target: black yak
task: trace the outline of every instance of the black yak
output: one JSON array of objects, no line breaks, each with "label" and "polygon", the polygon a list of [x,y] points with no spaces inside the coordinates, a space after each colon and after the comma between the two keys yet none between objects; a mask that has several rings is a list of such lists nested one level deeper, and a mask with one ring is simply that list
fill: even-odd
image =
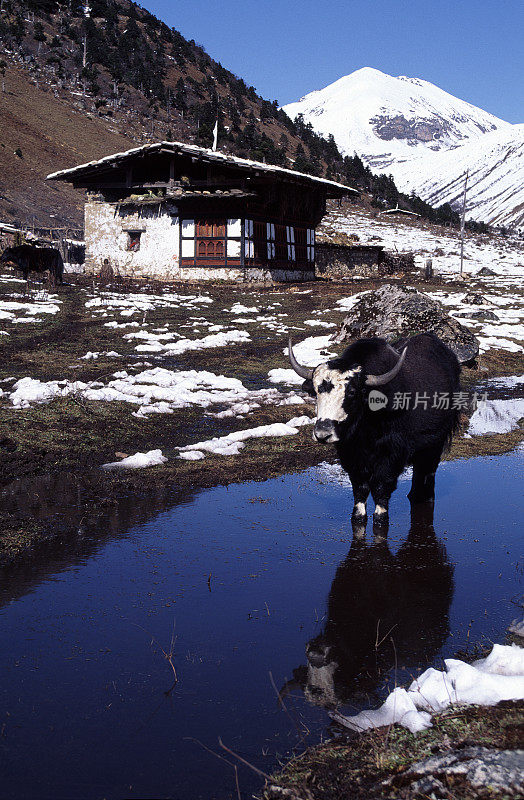
[{"label": "black yak", "polygon": [[37,247],[32,245],[25,244],[6,248],[0,257],[0,263],[11,263],[15,269],[21,271],[26,281],[31,271],[41,273],[49,271],[50,280],[54,284],[63,282],[63,275],[64,265],[62,257],[58,249],[49,247]]},{"label": "black yak", "polygon": [[374,520],[387,520],[390,496],[396,487],[398,478],[406,466],[413,465],[413,478],[409,497],[413,502],[434,501],[435,474],[444,448],[457,425],[460,411],[458,403],[460,366],[454,353],[433,333],[423,333],[404,341],[401,354],[381,338],[360,339],[349,346],[342,355],[313,368],[304,367],[297,362],[289,339],[289,358],[294,369],[305,381],[302,387],[317,399],[317,417],[314,427],[314,439],[324,443],[334,443],[342,466],[350,477],[354,496],[353,518],[357,520],[366,518],[366,502],[370,492],[375,503]]}]

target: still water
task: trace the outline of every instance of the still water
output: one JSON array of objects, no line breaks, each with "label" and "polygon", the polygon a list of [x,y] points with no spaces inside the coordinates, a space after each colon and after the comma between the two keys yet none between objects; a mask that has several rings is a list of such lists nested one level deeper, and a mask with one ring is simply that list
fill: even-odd
[{"label": "still water", "polygon": [[[504,642],[507,625],[517,616],[524,570],[522,510],[524,453],[443,464],[437,476],[437,499],[433,522],[425,511],[410,517],[407,482],[401,482],[391,502],[389,538],[374,537],[370,521],[366,539],[354,538],[349,519],[352,492],[336,470],[316,467],[298,475],[207,490],[170,508],[169,501],[138,514],[131,501],[100,524],[97,539],[71,542],[42,554],[34,564],[4,576],[0,597],[0,725],[1,793],[4,798],[182,798],[188,800],[236,797],[233,769],[205,748],[225,756],[217,738],[263,771],[269,772],[280,759],[331,734],[326,708],[337,703],[342,710],[355,712],[378,702],[394,683],[477,643]],[[261,779],[242,766],[238,777],[244,798],[260,787]]]}]

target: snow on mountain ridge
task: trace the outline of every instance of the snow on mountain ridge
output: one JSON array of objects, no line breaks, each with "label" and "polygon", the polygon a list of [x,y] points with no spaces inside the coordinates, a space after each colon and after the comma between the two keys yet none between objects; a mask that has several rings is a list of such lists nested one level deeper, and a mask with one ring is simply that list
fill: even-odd
[{"label": "snow on mountain ridge", "polygon": [[403,76],[397,79],[371,67],[365,67],[339,79],[325,88],[306,95],[298,102],[282,107],[292,119],[301,114],[320,133],[326,136],[332,133],[343,154],[352,155],[355,151],[372,167],[386,168],[388,164],[401,158],[412,158],[415,150],[421,149],[442,150],[462,144],[465,139],[477,137],[488,131],[511,125],[464,101],[460,100],[425,80]]},{"label": "snow on mountain ridge", "polygon": [[371,67],[364,67],[339,79],[323,89],[310,92],[299,101],[282,107],[292,119],[301,113],[317,132],[325,136],[332,134],[341,152],[347,155],[358,154],[374,172],[392,174],[399,188],[404,191],[414,191],[435,206],[448,201],[458,207],[464,172],[469,168],[471,177],[468,195],[468,217],[497,224],[523,225],[522,187],[524,183],[524,163],[521,126],[515,126],[471,104],[457,98],[424,79],[405,76],[393,77]]},{"label": "snow on mountain ridge", "polygon": [[393,165],[391,170],[398,188],[408,193],[413,189],[425,200],[434,206],[447,202],[456,206],[460,204],[464,186],[464,174],[469,171],[466,215],[470,218],[496,225],[524,226],[524,124],[510,126],[509,130],[503,129],[490,132],[475,141],[471,141],[450,151],[427,154],[411,161]]}]

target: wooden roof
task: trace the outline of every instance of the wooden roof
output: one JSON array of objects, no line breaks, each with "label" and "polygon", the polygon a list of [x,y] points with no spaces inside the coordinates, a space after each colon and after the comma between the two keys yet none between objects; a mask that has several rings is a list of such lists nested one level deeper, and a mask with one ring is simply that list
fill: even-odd
[{"label": "wooden roof", "polygon": [[293,170],[242,158],[205,148],[178,142],[162,141],[107,156],[101,159],[49,174],[46,180],[63,180],[77,183],[84,177],[91,176],[110,166],[123,166],[150,154],[163,153],[175,156],[189,156],[195,161],[210,164],[215,164],[241,172],[270,175],[281,181],[324,188],[327,197],[340,197],[346,194],[358,194],[357,190],[334,181],[305,174]]}]

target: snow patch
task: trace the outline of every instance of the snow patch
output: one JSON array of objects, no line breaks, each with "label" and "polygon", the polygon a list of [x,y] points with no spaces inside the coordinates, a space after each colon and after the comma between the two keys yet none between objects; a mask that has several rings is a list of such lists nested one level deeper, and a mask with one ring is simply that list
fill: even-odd
[{"label": "snow patch", "polygon": [[261,426],[241,431],[234,432],[222,437],[218,437],[180,448],[178,457],[187,458],[188,452],[196,452],[202,455],[207,452],[225,456],[236,455],[244,448],[246,440],[254,438],[287,436],[297,434],[300,427],[315,422],[312,418],[304,416],[294,418],[285,423],[275,423]]},{"label": "snow patch", "polygon": [[102,465],[102,469],[110,470],[119,469],[135,469],[158,465],[166,462],[167,458],[162,455],[162,450],[158,449],[144,453],[138,452],[119,461],[106,463]]},{"label": "snow patch", "polygon": [[469,664],[457,659],[445,659],[446,671],[429,668],[411,684],[408,690],[398,688],[393,691],[379,709],[368,711],[349,717],[336,713],[331,715],[337,722],[353,730],[360,731],[397,723],[407,728],[413,733],[431,727],[431,714],[441,711],[454,703],[493,705],[504,700],[524,700],[524,649],[514,644],[508,646],[495,644],[490,654],[485,658]]}]

